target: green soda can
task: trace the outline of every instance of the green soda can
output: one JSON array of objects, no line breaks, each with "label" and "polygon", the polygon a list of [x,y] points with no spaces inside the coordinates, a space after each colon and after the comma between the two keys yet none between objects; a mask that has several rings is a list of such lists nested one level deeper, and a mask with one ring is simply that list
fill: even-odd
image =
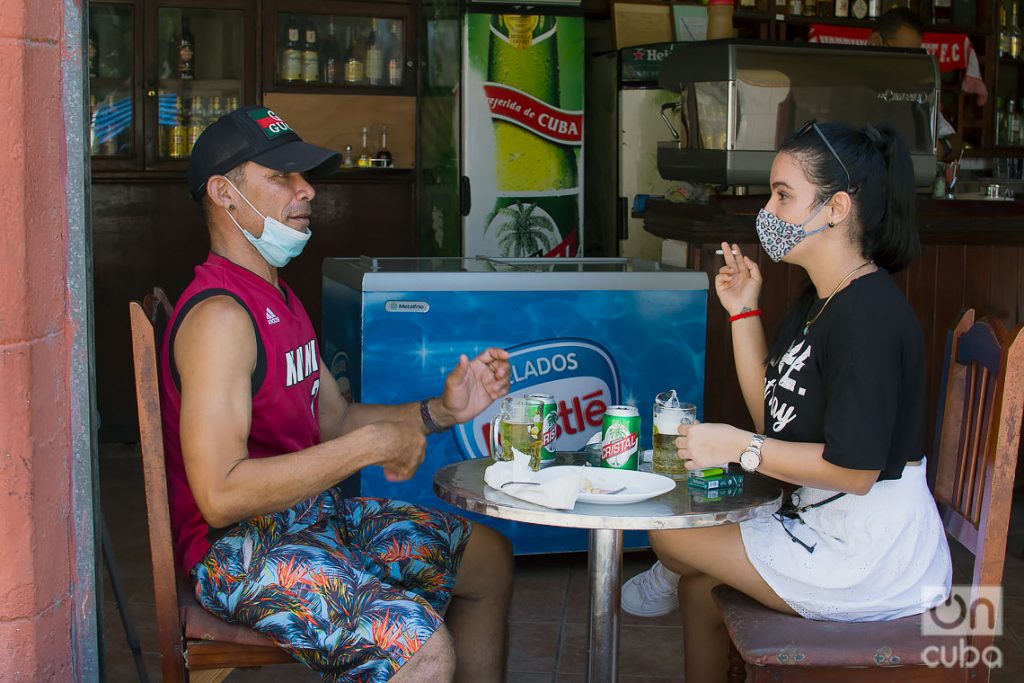
[{"label": "green soda can", "polygon": [[618,405],[608,407],[604,415],[602,427],[601,467],[638,471],[639,465],[639,442],[640,418],[638,409],[632,406]]},{"label": "green soda can", "polygon": [[553,394],[536,393],[527,395],[527,398],[543,401],[543,421],[541,451],[541,468],[554,464],[556,460],[556,449],[555,442],[557,434],[557,425],[558,415],[555,400]]}]

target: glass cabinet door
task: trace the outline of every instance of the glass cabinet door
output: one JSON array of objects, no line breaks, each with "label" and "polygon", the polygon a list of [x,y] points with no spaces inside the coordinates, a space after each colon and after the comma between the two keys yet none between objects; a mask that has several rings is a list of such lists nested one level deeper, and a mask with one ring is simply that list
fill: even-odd
[{"label": "glass cabinet door", "polygon": [[165,7],[157,11],[156,59],[157,81],[157,161],[187,160],[197,137],[208,125],[224,114],[238,107],[244,100],[245,50],[245,18],[243,10]]},{"label": "glass cabinet door", "polygon": [[274,13],[274,53],[263,58],[275,59],[272,82],[274,86],[348,86],[378,88],[403,88],[406,63],[406,19],[395,17],[303,13],[276,9]]},{"label": "glass cabinet door", "polygon": [[88,52],[88,69],[90,81],[90,147],[92,156],[114,159],[135,157],[137,149],[135,118],[135,80],[134,76],[135,58],[134,32],[135,18],[133,5],[92,2],[89,7]]}]

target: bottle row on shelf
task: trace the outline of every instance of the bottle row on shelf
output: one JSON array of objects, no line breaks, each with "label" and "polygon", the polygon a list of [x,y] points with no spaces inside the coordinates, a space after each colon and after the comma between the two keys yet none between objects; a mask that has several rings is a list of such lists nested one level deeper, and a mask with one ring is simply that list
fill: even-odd
[{"label": "bottle row on shelf", "polygon": [[1000,2],[999,16],[1000,24],[998,42],[998,52],[1000,58],[1021,59],[1024,42],[1019,16],[1019,0]]},{"label": "bottle row on shelf", "polygon": [[394,164],[393,156],[388,147],[388,126],[381,124],[379,128],[379,134],[376,152],[371,153],[369,144],[370,126],[363,127],[361,131],[362,143],[357,157],[351,144],[346,146],[342,154],[341,168],[392,168]]},{"label": "bottle row on shelf", "polygon": [[164,159],[188,159],[193,146],[203,130],[224,114],[238,108],[238,96],[225,97],[215,96],[210,97],[194,96],[190,98],[188,109],[184,107],[183,98],[172,93],[161,92],[159,100],[159,156]]},{"label": "bottle row on shelf", "polygon": [[[280,44],[278,58],[278,81],[287,84],[342,84],[398,87],[402,85],[404,65],[404,50],[401,20],[387,19],[306,15],[302,32],[299,18],[293,14],[288,17],[285,40]],[[326,36],[320,41],[321,29],[317,26],[326,23]],[[343,38],[339,39],[336,22],[344,27]]]},{"label": "bottle row on shelf", "polygon": [[736,12],[770,12],[780,15],[826,18],[876,19],[886,11],[896,6],[905,6],[921,16],[924,21],[932,23],[953,23],[953,4],[951,0],[766,0],[734,0]]}]

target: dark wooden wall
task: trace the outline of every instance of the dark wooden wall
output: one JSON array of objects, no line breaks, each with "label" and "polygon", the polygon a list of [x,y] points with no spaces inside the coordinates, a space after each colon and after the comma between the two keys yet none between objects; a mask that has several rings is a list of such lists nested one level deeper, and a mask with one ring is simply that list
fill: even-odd
[{"label": "dark wooden wall", "polygon": [[[92,196],[96,372],[101,441],[133,441],[138,438],[127,304],[158,285],[165,289],[174,302],[191,279],[193,268],[204,260],[210,246],[199,206],[188,197],[184,182],[106,181],[94,177]],[[419,252],[414,229],[415,189],[413,173],[385,175],[375,179],[343,179],[315,183],[313,235],[304,252],[282,271],[282,278],[296,291],[311,317],[319,336],[321,312],[321,265],[324,257],[365,256],[411,256]]]}]

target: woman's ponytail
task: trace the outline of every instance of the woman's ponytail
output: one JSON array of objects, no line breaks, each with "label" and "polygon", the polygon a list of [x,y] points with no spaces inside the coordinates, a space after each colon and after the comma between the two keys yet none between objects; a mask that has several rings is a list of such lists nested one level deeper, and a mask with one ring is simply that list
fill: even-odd
[{"label": "woman's ponytail", "polygon": [[877,129],[869,125],[865,130],[866,137],[876,145],[884,160],[886,168],[885,179],[884,215],[876,225],[862,225],[862,246],[864,254],[875,261],[877,265],[893,273],[904,268],[918,255],[920,248],[916,220],[916,196],[913,167],[910,156],[899,133],[889,125],[880,125]]}]

